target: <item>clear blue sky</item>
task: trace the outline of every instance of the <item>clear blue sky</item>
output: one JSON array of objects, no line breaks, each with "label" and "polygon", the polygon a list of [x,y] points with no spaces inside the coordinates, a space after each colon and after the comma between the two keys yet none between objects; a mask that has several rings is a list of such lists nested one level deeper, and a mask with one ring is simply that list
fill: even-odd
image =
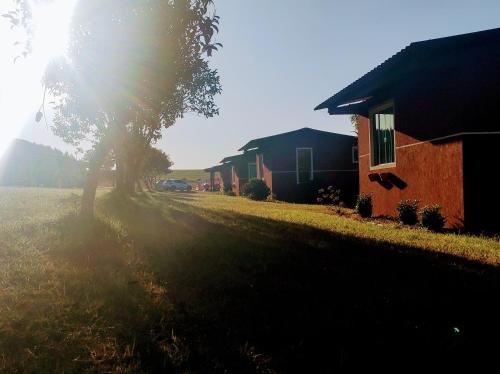
[{"label": "clear blue sky", "polygon": [[[227,155],[234,154],[239,147],[251,139],[300,128],[305,126],[334,132],[349,133],[352,129],[346,116],[330,116],[324,111],[314,112],[313,107],[413,41],[421,40],[500,27],[500,0],[462,0],[316,0],[215,0],[217,11],[221,18],[221,31],[217,39],[225,45],[211,63],[219,70],[224,92],[217,100],[220,110],[220,116],[209,119],[189,115],[167,130],[158,146],[171,155],[177,169],[209,167]],[[47,133],[43,127],[29,122],[20,137],[41,143],[63,147],[60,141]]]}]

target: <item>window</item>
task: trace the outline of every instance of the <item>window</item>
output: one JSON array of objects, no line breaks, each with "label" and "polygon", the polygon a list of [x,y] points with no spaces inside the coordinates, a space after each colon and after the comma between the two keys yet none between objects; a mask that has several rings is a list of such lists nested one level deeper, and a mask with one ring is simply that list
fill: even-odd
[{"label": "window", "polygon": [[257,170],[256,163],[248,163],[248,178],[249,180],[256,179],[257,177]]},{"label": "window", "polygon": [[353,146],[352,149],[352,162],[354,163],[358,163],[358,146]]},{"label": "window", "polygon": [[313,155],[312,148],[296,148],[296,164],[297,182],[298,184],[305,183],[309,182],[309,181],[313,180]]},{"label": "window", "polygon": [[382,107],[371,113],[370,119],[371,151],[371,159],[372,166],[394,163],[395,161],[395,144],[394,109],[393,105],[387,105]]},{"label": "window", "polygon": [[258,175],[259,173],[258,177],[263,180],[264,178],[264,159],[263,154],[259,154],[258,156],[259,162]]}]

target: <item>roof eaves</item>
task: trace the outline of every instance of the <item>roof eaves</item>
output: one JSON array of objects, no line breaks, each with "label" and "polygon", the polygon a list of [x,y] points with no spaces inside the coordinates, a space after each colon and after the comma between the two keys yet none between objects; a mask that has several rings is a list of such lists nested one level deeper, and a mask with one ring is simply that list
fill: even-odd
[{"label": "roof eaves", "polygon": [[320,110],[347,104],[363,99],[360,97],[355,97],[358,96],[352,92],[358,89],[363,85],[375,80],[383,73],[389,70],[398,62],[402,59],[408,57],[416,43],[412,43],[395,54],[344,88],[314,108],[314,110]]}]

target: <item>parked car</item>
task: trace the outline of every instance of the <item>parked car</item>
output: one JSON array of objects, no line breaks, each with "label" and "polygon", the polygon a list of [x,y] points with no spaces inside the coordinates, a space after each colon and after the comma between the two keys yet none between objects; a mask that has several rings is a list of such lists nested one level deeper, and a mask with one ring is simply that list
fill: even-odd
[{"label": "parked car", "polygon": [[186,182],[182,180],[176,179],[169,179],[162,182],[162,190],[165,191],[190,191],[192,190],[192,186]]}]

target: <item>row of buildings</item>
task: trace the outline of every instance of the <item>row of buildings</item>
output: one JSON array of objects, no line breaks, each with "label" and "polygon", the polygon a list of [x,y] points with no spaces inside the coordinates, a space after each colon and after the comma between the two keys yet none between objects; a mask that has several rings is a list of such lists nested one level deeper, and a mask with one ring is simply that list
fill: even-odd
[{"label": "row of buildings", "polygon": [[446,218],[448,227],[467,227],[485,229],[498,229],[500,225],[500,189],[494,172],[499,171],[500,156],[496,148],[500,143],[500,126],[494,113],[500,106],[500,29],[484,31],[413,43],[317,106],[316,110],[327,109],[330,115],[355,115],[357,119],[358,138],[310,129],[304,129],[251,141],[241,148],[242,154],[225,158],[220,165],[207,169],[212,172],[219,171],[225,186],[229,183],[236,194],[243,183],[254,177],[264,179],[278,199],[300,201],[309,199],[317,191],[317,187],[331,185],[338,187],[346,194],[371,193],[373,201],[373,211],[375,216],[394,216],[396,204],[403,199],[418,199],[421,205],[439,203]]},{"label": "row of buildings", "polygon": [[212,189],[216,174],[220,175],[223,190],[232,190],[235,194],[239,195],[243,185],[254,178],[263,180],[277,199],[285,201],[306,202],[314,199],[319,188],[334,185],[344,193],[345,200],[352,202],[358,193],[358,180],[357,137],[339,134],[307,128],[303,128],[298,130],[257,139],[251,140],[239,149],[242,153],[224,158],[219,165],[204,170],[210,172]]}]

